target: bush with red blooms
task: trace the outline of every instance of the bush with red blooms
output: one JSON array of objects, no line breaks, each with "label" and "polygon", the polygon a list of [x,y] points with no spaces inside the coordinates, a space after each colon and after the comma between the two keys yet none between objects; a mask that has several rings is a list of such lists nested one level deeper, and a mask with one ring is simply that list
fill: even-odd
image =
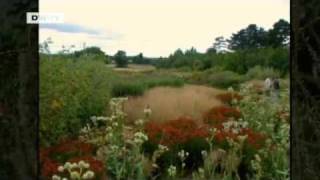
[{"label": "bush with red blooms", "polygon": [[215,126],[216,128],[218,127],[219,130],[215,133],[214,139],[217,144],[227,143],[227,138],[233,139],[234,141],[238,141],[237,137],[247,135],[246,143],[245,144],[250,148],[257,150],[263,147],[264,144],[267,137],[266,136],[266,135],[256,132],[249,128],[243,128],[237,133],[231,131],[233,130],[226,131],[219,128],[220,126]]},{"label": "bush with red blooms", "polygon": [[224,106],[218,106],[212,108],[208,111],[204,113],[203,118],[204,123],[206,123],[210,125],[218,125],[223,123],[227,121],[231,118],[238,119],[242,116],[241,112],[237,109],[232,107]]},{"label": "bush with red blooms", "polygon": [[[57,170],[58,166],[62,165],[66,162],[72,160],[84,160],[90,163],[90,166],[96,168],[91,170],[98,170],[93,172],[98,173],[101,171],[101,167],[99,163],[103,164],[102,163],[102,162],[95,160],[91,157],[93,156],[95,151],[95,147],[92,145],[78,140],[66,139],[61,141],[57,144],[57,145],[45,148],[40,148],[40,155],[39,153],[40,158],[41,174],[44,177],[50,178],[52,175],[57,173]],[[88,158],[86,159],[81,159],[83,158]]]},{"label": "bush with red blooms", "polygon": [[[208,150],[209,146],[207,139],[211,133],[210,129],[216,129],[212,143],[213,148],[228,150],[229,146],[226,139],[230,138],[235,141],[239,141],[238,137],[241,136],[247,135],[247,139],[245,141],[243,152],[245,154],[244,163],[250,162],[250,161],[260,148],[262,148],[267,137],[263,134],[256,132],[249,128],[242,128],[238,127],[238,131],[234,131],[233,126],[228,130],[224,129],[224,125],[222,123],[214,125],[207,125],[199,126],[194,120],[187,118],[179,118],[174,120],[163,122],[162,123],[153,121],[147,122],[145,125],[145,132],[147,133],[149,140],[146,144],[145,148],[145,152],[152,153],[159,143],[160,144],[168,146],[170,150],[157,159],[157,163],[161,168],[159,169],[167,169],[172,163],[178,166],[180,162],[176,153],[183,149],[191,154],[186,161],[186,168],[195,168],[202,164],[202,159],[201,150]],[[236,114],[236,118],[241,115]]]},{"label": "bush with red blooms", "polygon": [[216,95],[216,98],[223,102],[224,103],[229,104],[229,106],[232,102],[232,100],[236,100],[239,101],[243,99],[243,96],[242,96],[235,92],[226,92],[228,93],[224,93]]},{"label": "bush with red blooms", "polygon": [[153,121],[148,122],[145,126],[145,130],[151,142],[158,144],[161,144],[169,146],[177,144],[182,144],[193,138],[204,138],[209,136],[209,132],[206,128],[200,127],[197,124],[194,120],[187,118],[182,117],[177,119],[168,121],[161,123]]}]

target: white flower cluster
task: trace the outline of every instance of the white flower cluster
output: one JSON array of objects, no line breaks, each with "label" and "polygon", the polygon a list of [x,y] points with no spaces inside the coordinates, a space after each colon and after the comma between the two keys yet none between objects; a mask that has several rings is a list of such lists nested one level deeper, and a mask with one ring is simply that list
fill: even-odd
[{"label": "white flower cluster", "polygon": [[125,115],[123,111],[122,110],[122,106],[124,102],[128,100],[128,98],[126,97],[122,98],[113,98],[111,99],[109,104],[110,106],[111,111],[115,114],[118,115],[122,116]]},{"label": "white flower cluster", "polygon": [[159,143],[158,148],[160,152],[164,152],[169,151],[169,148],[166,146],[160,144]]},{"label": "white flower cluster", "polygon": [[177,170],[175,166],[171,165],[170,165],[168,169],[168,175],[171,177],[175,177],[177,172]]},{"label": "white flower cluster", "polygon": [[156,163],[157,158],[158,158],[165,152],[169,151],[169,148],[166,146],[160,144],[159,143],[158,148],[154,153],[152,157],[152,163],[153,161],[152,167],[154,168],[158,168],[158,165]]},{"label": "white flower cluster", "polygon": [[182,149],[179,153],[178,151],[178,155],[182,163],[182,168],[184,168],[186,166],[185,161],[186,159],[189,155],[190,154]]},{"label": "white flower cluster", "polygon": [[[61,173],[68,172],[71,179],[84,179],[82,180],[90,179],[94,178],[95,175],[93,171],[89,170],[90,164],[85,162],[85,161],[82,160],[77,163],[73,163],[67,162],[62,166],[59,166],[57,171]],[[66,177],[62,177],[58,175],[53,175],[52,178],[52,180],[67,180],[67,178]],[[78,169],[81,171],[79,172],[74,169]]]},{"label": "white flower cluster", "polygon": [[260,162],[261,164],[261,159],[259,155],[257,154],[254,155],[255,158],[252,160],[251,159],[251,164],[252,168],[258,172],[258,175],[260,170],[261,172],[261,167],[262,169]]},{"label": "white flower cluster", "polygon": [[148,136],[145,134],[141,132],[136,132],[134,135],[134,141],[133,139],[134,143],[138,144],[142,144],[144,142],[148,140]]},{"label": "white flower cluster", "polygon": [[203,150],[202,149],[201,154],[204,160],[208,155],[207,151]]},{"label": "white flower cluster", "polygon": [[178,151],[178,155],[182,161],[183,160],[186,159],[189,155],[190,154],[182,149],[179,153]]},{"label": "white flower cluster", "polygon": [[228,121],[226,122],[225,122],[221,125],[223,125],[223,130],[226,132],[230,132],[230,131],[235,134],[241,133],[240,132],[243,128],[247,128],[248,126],[248,122],[246,121]]},{"label": "white flower cluster", "polygon": [[140,126],[142,126],[144,123],[144,119],[137,119],[139,120],[135,121],[135,125]]}]

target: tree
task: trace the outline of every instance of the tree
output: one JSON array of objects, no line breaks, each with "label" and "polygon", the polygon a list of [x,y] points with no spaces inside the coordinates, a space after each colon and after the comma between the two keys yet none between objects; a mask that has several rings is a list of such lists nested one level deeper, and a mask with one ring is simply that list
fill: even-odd
[{"label": "tree", "polygon": [[215,43],[214,41],[213,47],[216,51],[220,52],[224,52],[228,47],[228,43],[226,39],[225,40],[223,36],[218,36],[220,37],[215,38]]},{"label": "tree", "polygon": [[39,44],[39,52],[45,54],[50,54],[50,51],[49,44],[52,44],[53,42],[50,36],[49,38],[47,38],[44,42]]},{"label": "tree", "polygon": [[228,40],[229,44],[229,48],[233,50],[246,49],[259,48],[266,47],[267,43],[267,32],[262,28],[254,24],[250,24],[247,28],[241,30],[235,34],[232,34],[231,38],[232,39]]},{"label": "tree", "polygon": [[206,52],[208,54],[216,54],[217,52],[217,50],[213,47],[211,47],[207,49]]},{"label": "tree", "polygon": [[139,55],[133,57],[132,60],[133,63],[138,64],[150,64],[150,60],[146,58],[145,59],[142,53],[137,54]]},{"label": "tree", "polygon": [[288,44],[289,43],[290,31],[290,25],[288,21],[281,19],[279,21],[274,24],[272,29],[269,30],[268,35],[268,44],[273,47],[282,47]]},{"label": "tree", "polygon": [[127,57],[126,56],[126,52],[121,50],[120,50],[114,55],[114,59],[117,67],[127,67],[128,63]]},{"label": "tree", "polygon": [[83,55],[98,55],[105,56],[105,53],[98,47],[93,46],[91,47],[87,47],[79,51],[75,51],[75,53],[74,53],[76,57],[79,57]]}]

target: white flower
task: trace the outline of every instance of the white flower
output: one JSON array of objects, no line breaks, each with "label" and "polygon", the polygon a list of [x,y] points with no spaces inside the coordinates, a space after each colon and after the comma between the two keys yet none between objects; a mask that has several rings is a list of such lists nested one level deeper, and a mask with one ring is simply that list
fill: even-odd
[{"label": "white flower", "polygon": [[107,133],[108,132],[112,130],[112,127],[108,126],[106,129]]},{"label": "white flower", "polygon": [[111,124],[113,125],[111,126],[117,127],[119,125],[117,124],[119,123],[115,122]]},{"label": "white flower", "polygon": [[143,126],[144,120],[142,119],[138,119],[135,123],[135,125],[141,126],[142,124]]},{"label": "white flower", "polygon": [[96,120],[103,121],[107,121],[109,119],[106,117],[101,116],[96,118],[98,119]]},{"label": "white flower", "polygon": [[257,154],[255,154],[255,159],[259,162],[261,162],[261,159],[259,155]]},{"label": "white flower", "polygon": [[239,130],[235,128],[233,128],[232,131],[232,133],[237,134],[239,133]]},{"label": "white flower", "polygon": [[203,157],[207,157],[207,151],[203,150],[202,152],[201,150],[201,153]]},{"label": "white flower", "polygon": [[70,167],[71,169],[78,168],[79,167],[77,163],[72,163]]},{"label": "white flower", "polygon": [[175,177],[176,175],[176,167],[172,165],[170,165],[168,169],[168,173],[170,177]]},{"label": "white flower", "polygon": [[67,162],[64,164],[64,168],[67,169],[71,169],[71,163],[70,162]]},{"label": "white flower", "polygon": [[141,132],[136,132],[134,135],[134,142],[138,144],[142,144],[144,142],[148,140],[148,136]]},{"label": "white flower", "polygon": [[230,92],[233,92],[235,90],[231,87],[230,86],[227,90]]},{"label": "white flower", "polygon": [[80,179],[80,174],[76,171],[74,171],[70,173],[71,180],[72,179]]},{"label": "white flower", "polygon": [[170,149],[166,146],[159,144],[158,147],[161,152],[164,152],[169,150]]},{"label": "white flower", "polygon": [[61,180],[61,177],[57,175],[53,175],[52,178],[52,180]]},{"label": "white flower", "polygon": [[201,178],[204,179],[205,177],[205,172],[203,168],[198,168],[198,171]]},{"label": "white flower", "polygon": [[157,164],[153,163],[152,166],[154,168],[158,168],[159,166]]},{"label": "white flower", "polygon": [[84,168],[88,169],[90,166],[90,164],[89,163],[85,163],[84,166]]},{"label": "white flower", "polygon": [[63,166],[59,166],[58,169],[59,172],[63,172],[64,171],[64,167]]},{"label": "white flower", "polygon": [[202,168],[198,168],[198,172],[201,174],[204,174],[204,169]]},{"label": "white flower", "polygon": [[182,166],[183,169],[186,165],[183,161]]},{"label": "white flower", "polygon": [[84,173],[82,177],[84,179],[92,179],[94,176],[94,172],[92,171],[88,171]]},{"label": "white flower", "polygon": [[81,162],[80,160],[78,164],[80,168],[84,168],[86,164],[82,159]]},{"label": "white flower", "polygon": [[183,160],[190,155],[189,154],[189,153],[184,151],[183,148],[179,153],[178,151],[178,156],[179,156],[181,160]]}]

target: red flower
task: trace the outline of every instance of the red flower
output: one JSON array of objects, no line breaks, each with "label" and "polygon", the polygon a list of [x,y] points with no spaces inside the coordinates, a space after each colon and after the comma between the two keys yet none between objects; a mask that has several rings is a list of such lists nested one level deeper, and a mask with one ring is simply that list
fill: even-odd
[{"label": "red flower", "polygon": [[92,154],[94,150],[94,148],[92,145],[78,140],[66,139],[67,140],[63,140],[56,146],[54,146],[54,152],[57,153],[78,153],[82,155],[88,154]]},{"label": "red flower", "polygon": [[249,136],[247,138],[247,140],[248,144],[256,149],[260,149],[264,144],[267,137],[266,136],[266,135],[256,132],[255,133],[252,129],[246,128],[242,130],[241,134]]},{"label": "red flower", "polygon": [[234,108],[226,106],[217,106],[219,107],[214,107],[212,108],[207,112],[203,115],[204,122],[209,124],[216,125],[221,124],[225,122],[230,118],[239,119],[241,116],[241,112],[238,110]]},{"label": "red flower", "polygon": [[246,143],[251,147],[252,147],[255,149],[260,149],[264,144],[267,137],[266,136],[266,135],[256,132],[255,133],[252,129],[246,128],[241,129],[239,133],[235,133],[230,130],[228,131],[223,130],[223,127],[219,126],[213,126],[218,130],[215,135],[214,139],[215,139],[217,143],[221,143],[224,142],[229,138],[235,141],[238,141],[238,137],[241,136],[247,135]]},{"label": "red flower", "polygon": [[228,93],[224,93],[216,95],[216,98],[223,102],[227,104],[231,104],[232,100],[236,100],[241,101],[239,100],[243,99],[243,97],[237,93],[236,92],[230,93],[232,92],[226,92]]},{"label": "red flower", "polygon": [[188,118],[184,118],[182,117],[177,119],[164,122],[165,123],[158,123],[153,121],[146,124],[145,126],[145,130],[151,142],[155,142],[153,143],[168,145],[168,146],[176,144],[184,143],[189,140],[193,138],[200,137],[204,138],[209,136],[209,132],[208,132],[207,128],[202,127],[200,128],[194,120]]},{"label": "red flower", "polygon": [[48,158],[46,158],[43,162],[41,168],[41,175],[44,177],[52,177],[53,175],[58,173],[58,167],[62,164],[57,163],[57,162]]},{"label": "red flower", "polygon": [[[52,175],[57,173],[57,169],[59,165],[61,165],[70,159],[70,155],[72,157],[77,157],[86,156],[91,157],[94,153],[94,149],[93,145],[83,142],[82,142],[78,140],[67,139],[60,141],[57,145],[50,147],[44,148],[40,148],[40,153],[39,153],[41,168],[41,173],[43,177],[51,177]],[[97,162],[92,160],[93,166],[97,168],[97,170],[100,170],[100,165],[97,164]],[[92,164],[89,161],[90,165]]]}]

